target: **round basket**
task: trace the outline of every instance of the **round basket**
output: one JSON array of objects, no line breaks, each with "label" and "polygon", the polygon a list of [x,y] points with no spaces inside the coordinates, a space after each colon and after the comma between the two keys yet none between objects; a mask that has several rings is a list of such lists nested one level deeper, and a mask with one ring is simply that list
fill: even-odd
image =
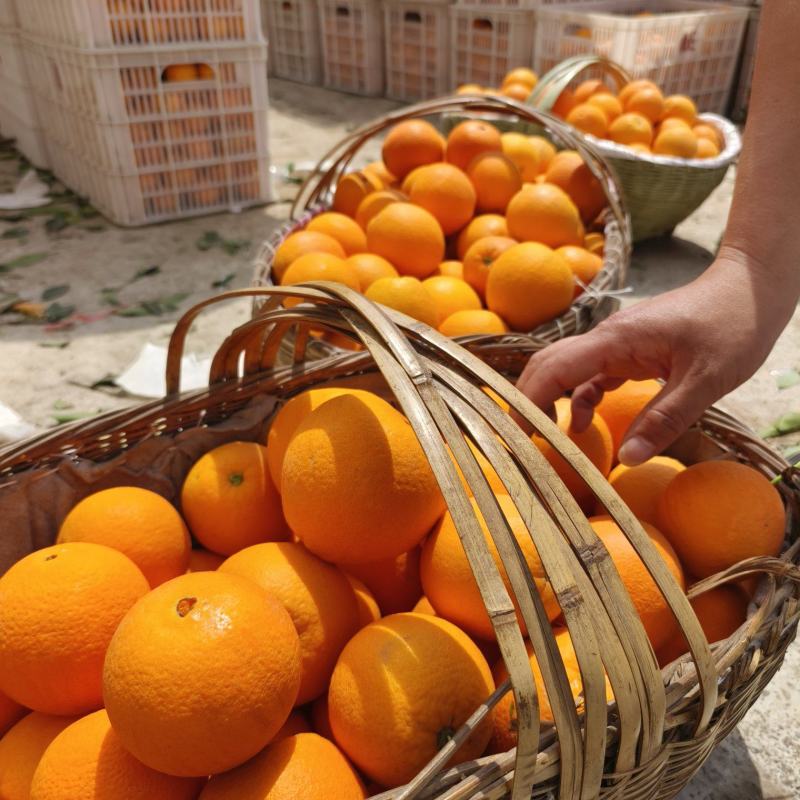
[{"label": "round basket", "polygon": [[[280,402],[301,390],[325,384],[356,385],[385,393],[406,415],[425,451],[456,523],[511,677],[519,724],[518,748],[448,768],[455,751],[510,687],[503,683],[409,785],[380,794],[382,800],[525,798],[648,800],[674,798],[722,737],[738,722],[774,674],[796,632],[800,607],[800,478],[797,472],[738,422],[714,409],[679,443],[680,456],[688,461],[730,457],[751,465],[776,482],[787,510],[786,544],[780,558],[752,558],[694,587],[694,593],[751,573],[763,575],[746,621],[729,639],[709,647],[689,603],[634,517],[596,470],[549,419],[481,359],[427,327],[375,305],[341,285],[318,283],[310,286],[233,292],[195,307],[180,320],[170,342],[167,366],[168,396],[163,400],[75,424],[0,450],[0,572],[16,558],[52,542],[63,516],[76,500],[98,488],[127,483],[154,489],[174,501],[193,460],[217,445],[237,439],[261,440]],[[638,617],[609,556],[568,491],[527,436],[482,389],[490,386],[570,461],[625,532],[668,601],[690,645],[691,652],[661,672]],[[488,459],[506,486],[536,545],[572,636],[584,685],[583,703],[577,708],[541,599],[468,441]],[[266,301],[261,314],[231,333],[213,359],[208,389],[179,395],[180,359],[188,329],[203,308],[222,299],[252,294]],[[359,340],[367,350],[312,362],[302,361],[309,330],[330,330]],[[526,623],[554,714],[554,725],[540,723],[535,686],[511,594]],[[455,463],[465,477],[500,553],[511,587],[508,591],[489,551]],[[273,369],[282,338],[295,327],[295,364]],[[305,303],[287,310],[279,304],[287,296],[300,297]],[[605,672],[616,699],[606,703]]]},{"label": "round basket", "polygon": [[[312,217],[329,209],[337,183],[366,144],[403,120],[427,116],[443,125],[449,115],[481,116],[489,113],[497,118],[523,121],[546,131],[560,146],[578,150],[602,186],[609,203],[602,220],[605,242],[603,267],[589,286],[563,314],[529,332],[486,337],[497,342],[532,343],[539,349],[564,337],[584,333],[619,308],[618,293],[623,289],[630,257],[631,243],[629,221],[612,173],[594,145],[586,141],[570,126],[549,114],[505,98],[463,96],[429,101],[393,112],[353,132],[325,154],[299,191],[291,212],[291,220],[263,244],[255,260],[253,285],[257,287],[273,286],[271,267],[275,251],[287,236],[305,226]],[[340,348],[326,341],[318,340],[309,345],[308,354],[310,358],[325,357],[340,352]],[[253,312],[258,313],[261,300],[255,300]]]},{"label": "round basket", "polygon": [[[722,181],[729,167],[737,158],[741,149],[741,138],[735,125],[721,116],[713,114],[700,114],[699,119],[715,128],[723,136],[724,146],[718,157],[704,159],[685,159],[665,156],[642,154],[616,143],[587,134],[576,133],[590,143],[614,168],[631,220],[633,242],[669,233],[700,206]],[[620,88],[632,78],[619,66],[600,56],[577,56],[560,63],[544,76],[534,90],[528,102],[540,109],[550,110],[563,90],[580,75],[588,70],[614,79]]]}]

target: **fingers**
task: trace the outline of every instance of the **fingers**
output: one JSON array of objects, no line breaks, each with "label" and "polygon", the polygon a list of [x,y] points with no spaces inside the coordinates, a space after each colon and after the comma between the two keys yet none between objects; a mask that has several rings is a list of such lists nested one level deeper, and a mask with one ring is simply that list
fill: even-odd
[{"label": "fingers", "polygon": [[571,399],[571,430],[577,433],[585,431],[591,423],[594,415],[594,409],[602,400],[605,392],[614,390],[624,383],[624,379],[618,378],[611,378],[602,374],[574,389]]}]

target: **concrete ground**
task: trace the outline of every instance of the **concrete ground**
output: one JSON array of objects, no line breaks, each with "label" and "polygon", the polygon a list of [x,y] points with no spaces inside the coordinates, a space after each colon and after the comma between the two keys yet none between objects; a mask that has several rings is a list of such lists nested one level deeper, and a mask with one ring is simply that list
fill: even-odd
[{"label": "concrete ground", "polygon": [[[165,344],[180,312],[219,291],[214,282],[238,288],[250,285],[251,263],[259,244],[286,218],[286,204],[138,229],[121,229],[97,217],[47,229],[47,215],[0,224],[0,265],[12,263],[21,255],[44,254],[39,262],[0,272],[0,305],[13,294],[37,303],[48,288],[55,318],[69,305],[80,315],[70,327],[27,322],[16,314],[0,314],[0,401],[16,409],[31,423],[45,428],[59,420],[124,406],[133,401],[97,383],[121,373],[145,343]],[[795,736],[800,718],[800,647],[792,647],[785,665],[748,715],[679,798],[683,800],[787,800],[800,797],[800,740]],[[272,158],[276,165],[312,161],[350,129],[396,106],[388,101],[359,98],[275,80],[271,83],[272,103],[270,114]],[[628,281],[634,291],[624,302],[634,302],[690,281],[710,264],[725,223],[733,182],[733,171],[703,207],[677,229],[674,238],[649,242],[636,249]],[[800,409],[800,385],[779,391],[772,371],[800,367],[800,316],[797,312],[766,363],[753,378],[725,399],[723,405],[758,430],[786,413]],[[248,318],[249,303],[236,301],[208,312],[189,337],[188,350],[208,356],[233,328]],[[16,177],[17,161],[0,160],[0,193],[10,190]],[[209,230],[236,244],[227,248],[198,249],[197,243]],[[114,302],[136,317],[112,314]],[[793,445],[792,436],[777,443]],[[148,274],[131,280],[144,269]]]}]

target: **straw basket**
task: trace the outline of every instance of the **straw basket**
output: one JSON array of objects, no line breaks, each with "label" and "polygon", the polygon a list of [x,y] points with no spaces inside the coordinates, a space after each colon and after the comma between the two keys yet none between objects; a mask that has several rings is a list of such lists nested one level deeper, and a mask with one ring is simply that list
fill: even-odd
[{"label": "straw basket", "polygon": [[[254,286],[273,286],[271,269],[274,253],[286,237],[306,225],[313,216],[329,209],[337,183],[366,145],[401,121],[426,116],[442,123],[454,114],[465,116],[482,116],[488,113],[496,117],[523,120],[546,131],[559,144],[579,151],[601,184],[608,200],[602,223],[605,236],[604,264],[597,276],[565,313],[527,333],[518,333],[486,338],[497,341],[507,340],[519,344],[533,342],[539,349],[564,337],[583,333],[617,310],[619,303],[617,293],[623,288],[630,256],[629,222],[612,173],[595,146],[584,139],[571,127],[549,114],[505,98],[479,97],[452,97],[419,103],[389,114],[351,133],[323,156],[298,193],[291,212],[291,221],[262,245],[254,264]],[[324,357],[340,352],[340,348],[324,340],[309,343],[309,357]],[[258,299],[253,310],[258,311]]]},{"label": "straw basket", "polygon": [[[66,427],[0,451],[0,570],[32,549],[51,543],[65,513],[77,499],[94,490],[122,483],[144,485],[174,500],[193,461],[214,446],[236,439],[261,439],[278,404],[298,391],[325,384],[354,384],[383,392],[404,412],[423,447],[456,523],[510,673],[519,721],[519,744],[515,750],[447,768],[455,749],[509,688],[502,684],[408,786],[381,794],[382,800],[528,798],[647,800],[672,798],[699,767],[717,742],[738,722],[779,667],[800,616],[800,483],[797,472],[732,418],[712,409],[678,446],[683,459],[733,458],[748,463],[777,482],[788,513],[785,548],[781,558],[754,558],[698,585],[696,592],[748,573],[763,575],[746,623],[727,640],[709,648],[688,602],[636,520],[593,466],[553,423],[481,359],[422,324],[380,308],[344,286],[320,283],[301,287],[231,292],[227,298],[258,294],[265,303],[261,314],[231,333],[213,359],[209,389],[179,395],[180,361],[186,334],[200,311],[220,297],[196,306],[180,320],[170,342],[167,371],[168,396],[163,400]],[[483,390],[487,385],[512,406],[573,465],[623,529],[671,605],[692,652],[660,673],[640,620],[607,553],[566,488],[531,441]],[[576,650],[584,685],[582,705],[576,708],[551,628],[532,578],[467,440],[491,462],[525,521],[559,601]],[[490,554],[453,460],[458,463],[490,528],[540,665],[556,724],[541,724],[535,686],[512,600]],[[312,362],[302,362],[310,328],[332,330],[358,339],[367,350]],[[296,364],[273,369],[280,340],[295,327]],[[307,303],[286,310],[279,303],[286,296],[300,296]],[[606,703],[604,672],[608,675],[616,700]]]},{"label": "straw basket", "polygon": [[[669,233],[700,206],[722,181],[729,167],[737,158],[741,149],[741,138],[735,126],[723,117],[713,114],[700,114],[699,119],[720,131],[725,145],[717,157],[705,159],[685,159],[666,156],[642,154],[613,142],[584,134],[584,139],[592,144],[614,169],[631,219],[633,240],[637,241]],[[621,67],[604,58],[596,56],[576,56],[557,65],[541,79],[528,101],[537,108],[550,110],[563,90],[582,73],[588,70],[614,79],[620,88],[631,78]]]}]

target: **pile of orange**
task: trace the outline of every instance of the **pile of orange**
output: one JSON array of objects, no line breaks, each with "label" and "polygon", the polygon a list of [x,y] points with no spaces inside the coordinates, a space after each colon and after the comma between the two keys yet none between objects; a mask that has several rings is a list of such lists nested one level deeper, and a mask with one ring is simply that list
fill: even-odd
[{"label": "pile of orange", "polygon": [[[0,578],[0,796],[6,800],[228,800],[356,800],[409,781],[507,676],[477,585],[434,475],[409,422],[393,405],[370,391],[321,387],[300,393],[281,406],[262,442],[232,442],[208,451],[188,470],[177,505],[152,491],[128,486],[105,489],[81,499],[62,521],[56,544],[22,558]],[[677,582],[683,587],[749,556],[778,554],[784,537],[784,510],[777,491],[761,473],[736,462],[716,461],[687,466],[664,456],[632,469],[614,465],[617,449],[630,424],[659,389],[657,382],[628,383],[606,395],[587,431],[571,432],[568,400],[558,402],[558,424],[640,517],[644,530]],[[578,501],[618,569],[653,646],[664,664],[687,650],[670,611],[633,547],[569,465],[543,439],[532,439]],[[478,457],[504,517],[517,540],[551,622],[576,703],[582,703],[581,673],[559,604],[525,523],[496,472]],[[510,748],[516,743],[516,713],[510,693],[457,751],[455,763]],[[747,600],[738,587],[723,587],[692,600],[709,640],[725,638],[744,622]],[[540,670],[529,644],[530,659],[545,722],[553,720]],[[486,523],[481,519],[487,544],[504,580],[508,579]]]}]

